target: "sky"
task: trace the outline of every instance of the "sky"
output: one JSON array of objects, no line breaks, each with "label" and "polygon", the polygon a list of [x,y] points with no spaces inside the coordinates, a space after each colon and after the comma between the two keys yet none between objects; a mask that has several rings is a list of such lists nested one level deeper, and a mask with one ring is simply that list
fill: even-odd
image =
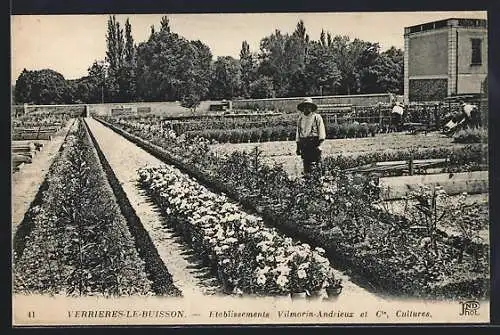
[{"label": "sky", "polygon": [[[258,52],[261,38],[271,34],[277,29],[284,33],[292,33],[301,18],[304,22],[307,32],[312,40],[318,40],[322,29],[336,35],[348,35],[351,39],[358,38],[366,41],[379,43],[383,51],[393,46],[403,49],[404,43],[404,27],[450,18],[487,18],[487,12],[432,12],[338,13],[298,13],[214,14],[166,14],[169,18],[172,31],[190,40],[200,40],[209,46],[215,59],[218,55],[239,58],[242,40],[249,42],[251,52]],[[109,15],[12,15],[11,20],[11,79],[13,84],[23,69],[32,70],[51,69],[60,73],[67,79],[75,79],[87,75],[87,70],[94,61],[104,59],[106,47],[105,37]],[[150,14],[132,15],[115,15],[121,26],[128,17],[132,27],[132,34],[136,45],[144,41],[149,37],[152,24],[158,30],[162,14]]]}]

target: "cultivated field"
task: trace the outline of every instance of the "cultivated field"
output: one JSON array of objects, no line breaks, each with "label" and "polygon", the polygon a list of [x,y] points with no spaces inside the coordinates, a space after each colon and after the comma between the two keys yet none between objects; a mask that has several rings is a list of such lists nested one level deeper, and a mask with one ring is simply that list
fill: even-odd
[{"label": "cultivated field", "polygon": [[[465,147],[461,144],[453,143],[453,139],[438,132],[431,132],[426,134],[422,133],[418,134],[398,133],[378,134],[374,137],[357,138],[326,140],[322,145],[323,157],[330,156],[340,155],[349,156],[357,156],[362,154],[375,152],[384,153],[401,150],[438,148]],[[296,145],[295,141],[276,141],[278,142],[246,143],[233,144],[229,143],[221,144],[215,144],[211,146],[212,150],[220,154],[228,154],[236,150],[245,151],[251,151],[257,148],[262,151],[262,158],[271,165],[275,163],[282,164],[286,171],[291,175],[296,176],[300,174],[302,170],[302,162],[300,157],[295,155]]]}]

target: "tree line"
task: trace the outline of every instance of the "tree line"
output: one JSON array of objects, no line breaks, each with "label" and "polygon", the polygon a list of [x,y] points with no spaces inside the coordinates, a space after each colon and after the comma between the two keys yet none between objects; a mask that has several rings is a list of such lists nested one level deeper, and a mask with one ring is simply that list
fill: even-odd
[{"label": "tree line", "polygon": [[149,39],[136,45],[132,36],[132,26],[127,18],[123,28],[113,15],[107,21],[106,54],[104,61],[96,60],[88,69],[88,75],[74,80],[66,80],[61,74],[49,69],[31,71],[23,70],[16,82],[14,90],[15,102],[40,104],[154,101],[180,101],[184,107],[195,108],[201,100],[214,99],[283,97],[317,95],[377,93],[390,93],[403,94],[403,51],[394,47],[382,52],[379,44],[322,31],[317,40],[311,39],[303,22],[299,20],[293,33],[283,33],[277,29],[269,35],[261,39],[258,52],[252,52],[247,41],[242,42],[239,57],[223,56],[214,58],[209,47],[200,40],[190,41],[172,31],[168,17],[163,16],[158,32],[153,24]]}]

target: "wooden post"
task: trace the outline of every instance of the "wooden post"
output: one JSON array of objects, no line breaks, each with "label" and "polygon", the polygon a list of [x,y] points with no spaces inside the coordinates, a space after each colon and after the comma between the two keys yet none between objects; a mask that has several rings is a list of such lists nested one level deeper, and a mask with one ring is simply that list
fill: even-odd
[{"label": "wooden post", "polygon": [[378,104],[377,109],[378,107],[379,121],[379,127],[382,128],[382,109],[380,104]]},{"label": "wooden post", "polygon": [[414,165],[413,156],[414,155],[410,154],[409,163],[408,161],[409,167],[409,174],[410,176],[414,175]]}]

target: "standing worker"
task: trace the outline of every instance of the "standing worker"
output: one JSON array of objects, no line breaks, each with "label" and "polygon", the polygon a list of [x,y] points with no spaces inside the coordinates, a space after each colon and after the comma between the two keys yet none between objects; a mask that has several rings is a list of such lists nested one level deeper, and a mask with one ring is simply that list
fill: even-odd
[{"label": "standing worker", "polygon": [[301,156],[303,163],[304,175],[308,175],[312,170],[313,166],[317,166],[320,164],[321,156],[321,150],[320,146],[326,137],[326,133],[324,123],[322,117],[316,112],[317,106],[312,100],[311,98],[305,98],[302,102],[297,105],[297,109],[301,112],[297,122],[296,141],[297,145],[296,154]]},{"label": "standing worker", "polygon": [[402,123],[403,119],[404,109],[401,103],[396,101],[391,112],[391,118],[393,131],[401,131],[402,127]]}]

